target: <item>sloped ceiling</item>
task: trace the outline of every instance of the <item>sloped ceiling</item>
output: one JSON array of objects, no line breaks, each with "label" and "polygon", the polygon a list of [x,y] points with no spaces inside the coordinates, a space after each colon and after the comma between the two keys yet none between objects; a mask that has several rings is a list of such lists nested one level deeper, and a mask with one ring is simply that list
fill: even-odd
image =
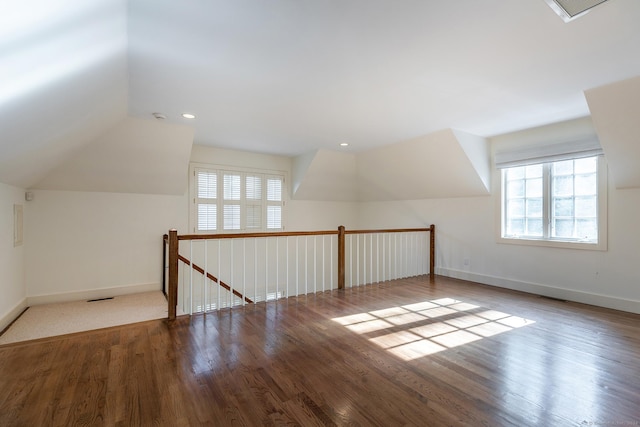
[{"label": "sloped ceiling", "polygon": [[[482,139],[477,139],[478,147],[466,151],[452,130],[444,130],[410,140],[374,149],[360,154],[357,158],[359,189],[359,199],[364,201],[387,200],[408,200],[447,197],[480,196],[489,194],[489,168],[490,156],[487,142]],[[470,143],[465,140],[464,146]]]},{"label": "sloped ceiling", "polygon": [[299,200],[344,201],[352,201],[357,200],[356,156],[354,154],[327,150],[320,150],[294,158],[293,166],[293,198]]},{"label": "sloped ceiling", "polygon": [[188,168],[193,139],[193,129],[189,127],[152,120],[126,118],[101,137],[84,147],[49,173],[32,188],[38,189],[157,194],[167,194],[182,195],[186,190]]},{"label": "sloped ceiling", "polygon": [[488,142],[483,138],[453,130],[444,130],[418,138],[362,152],[355,155],[342,152],[321,150],[298,157],[294,163],[294,199],[362,201],[405,200],[445,197],[479,196],[488,195],[490,187],[490,156]]},{"label": "sloped ceiling", "polygon": [[[358,198],[433,197],[483,194],[487,179],[474,140],[587,115],[592,108],[617,187],[636,186],[638,179],[626,161],[638,158],[631,123],[623,124],[627,131],[609,129],[606,97],[594,89],[586,103],[582,91],[640,75],[640,25],[640,0],[616,0],[601,4],[585,16],[565,25],[542,0],[508,2],[503,0],[463,1],[440,0],[418,1],[351,0],[347,2],[238,1],[110,0],[26,0],[4,3],[0,12],[0,181],[19,187],[75,188],[79,185],[59,168],[64,165],[77,173],[78,159],[91,157],[112,132],[120,132],[127,116],[147,120],[155,110],[167,114],[167,124],[193,126],[195,143],[214,147],[295,157],[310,152],[308,178],[300,177],[298,195],[307,198],[313,193],[325,198],[330,187],[313,179],[328,163],[339,142],[351,142],[346,155],[334,162],[356,163],[356,184],[331,197],[342,199],[356,191]],[[411,190],[408,181],[432,179],[438,170],[463,174],[437,189],[428,186]],[[121,145],[121,157],[136,157],[135,148]],[[198,117],[188,124],[179,114],[188,110]],[[438,160],[447,157],[454,163],[447,171]],[[373,196],[373,183],[382,185],[383,195]],[[378,166],[403,168],[390,175]],[[96,182],[91,188],[121,188]],[[386,145],[400,144],[387,152]]]},{"label": "sloped ceiling", "polygon": [[640,188],[640,77],[636,77],[585,91],[585,95],[591,112],[593,122],[597,132],[608,163],[610,172],[616,188]]},{"label": "sloped ceiling", "polygon": [[486,137],[586,116],[590,113],[582,91],[640,74],[640,0],[611,0],[593,8],[588,14],[565,24],[543,0],[352,0],[345,1],[239,0],[136,0],[130,2],[129,25],[130,115],[144,118],[157,109],[178,123],[181,111],[195,112],[195,144],[280,155],[295,156],[321,149],[338,150],[340,142],[350,142],[349,152],[359,152],[451,128]]},{"label": "sloped ceiling", "polygon": [[36,184],[52,169],[85,144],[93,140],[124,118],[127,113],[127,41],[126,24],[127,2],[123,0],[98,0],[94,1],[64,0],[54,2],[26,0],[3,4],[0,17],[0,181],[17,187],[28,188]]}]

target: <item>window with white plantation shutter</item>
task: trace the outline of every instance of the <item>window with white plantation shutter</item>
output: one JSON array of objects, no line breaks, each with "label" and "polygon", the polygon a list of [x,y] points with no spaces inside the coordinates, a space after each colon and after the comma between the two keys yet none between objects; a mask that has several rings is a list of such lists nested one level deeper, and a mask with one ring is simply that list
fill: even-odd
[{"label": "window with white plantation shutter", "polygon": [[239,231],[257,232],[264,231],[276,231],[284,229],[283,217],[284,213],[284,175],[269,173],[260,173],[253,171],[233,170],[229,168],[219,169],[213,169],[194,167],[192,175],[193,181],[191,186],[192,190],[194,206],[192,213],[194,232]]},{"label": "window with white plantation shutter", "polygon": [[245,178],[245,184],[246,188],[245,197],[246,229],[251,230],[258,231],[262,230],[263,204],[262,184],[263,178],[262,176],[254,175],[247,175]]},{"label": "window with white plantation shutter", "polygon": [[283,181],[281,177],[267,177],[267,229],[271,230],[282,229],[282,187]]},{"label": "window with white plantation shutter", "polygon": [[217,173],[208,171],[198,170],[195,173],[197,189],[197,198],[195,202],[197,206],[197,231],[213,231],[217,230]]},{"label": "window with white plantation shutter", "polygon": [[223,213],[223,230],[241,230],[241,208],[240,204],[241,200],[241,175],[239,174],[224,172],[223,177],[224,186],[223,197],[224,210]]}]

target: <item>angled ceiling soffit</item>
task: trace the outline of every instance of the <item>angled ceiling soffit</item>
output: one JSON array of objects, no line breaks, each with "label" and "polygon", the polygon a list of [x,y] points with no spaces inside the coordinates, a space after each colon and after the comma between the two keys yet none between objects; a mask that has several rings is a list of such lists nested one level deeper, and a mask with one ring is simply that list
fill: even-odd
[{"label": "angled ceiling soffit", "polygon": [[482,196],[489,194],[490,157],[487,140],[477,136],[447,129],[409,140],[367,151],[357,156],[359,199],[363,201],[408,200],[435,198]]},{"label": "angled ceiling soffit", "polygon": [[640,188],[640,145],[639,141],[640,135],[640,90],[640,76],[602,86],[585,91],[585,95],[591,114],[592,119],[608,164],[610,173],[616,188]]},{"label": "angled ceiling soffit", "polygon": [[355,154],[321,149],[295,157],[293,164],[293,198],[297,200],[348,201],[355,201],[357,196],[356,181],[356,167]]},{"label": "angled ceiling soffit", "polygon": [[37,189],[156,194],[183,195],[187,189],[188,169],[193,139],[193,129],[186,126],[164,123],[153,120],[144,120],[127,117],[101,136],[83,148],[48,174],[33,187]]}]

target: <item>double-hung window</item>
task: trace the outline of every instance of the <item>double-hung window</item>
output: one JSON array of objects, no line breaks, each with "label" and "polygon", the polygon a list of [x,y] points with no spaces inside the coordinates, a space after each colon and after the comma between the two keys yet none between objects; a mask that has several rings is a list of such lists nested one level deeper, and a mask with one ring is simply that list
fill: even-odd
[{"label": "double-hung window", "polygon": [[193,231],[206,233],[225,232],[246,232],[279,231],[284,229],[283,221],[284,211],[284,184],[285,178],[283,173],[264,171],[237,170],[232,168],[218,168],[192,167],[192,217]]},{"label": "double-hung window", "polygon": [[500,236],[501,242],[602,250],[606,250],[606,166],[599,146],[592,142],[575,142],[560,145],[538,148],[505,155],[496,155],[496,164],[501,170],[501,215]]}]

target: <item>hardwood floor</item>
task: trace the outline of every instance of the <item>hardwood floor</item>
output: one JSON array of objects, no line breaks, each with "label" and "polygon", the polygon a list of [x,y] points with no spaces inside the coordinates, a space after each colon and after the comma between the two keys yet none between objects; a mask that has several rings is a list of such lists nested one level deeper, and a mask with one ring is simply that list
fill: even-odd
[{"label": "hardwood floor", "polygon": [[25,426],[103,425],[107,426],[282,425],[438,426],[443,425],[527,426],[640,425],[640,315],[563,302],[437,276],[434,283],[423,277],[340,291],[335,291],[175,320],[172,324],[162,320],[0,347],[0,426]]}]

